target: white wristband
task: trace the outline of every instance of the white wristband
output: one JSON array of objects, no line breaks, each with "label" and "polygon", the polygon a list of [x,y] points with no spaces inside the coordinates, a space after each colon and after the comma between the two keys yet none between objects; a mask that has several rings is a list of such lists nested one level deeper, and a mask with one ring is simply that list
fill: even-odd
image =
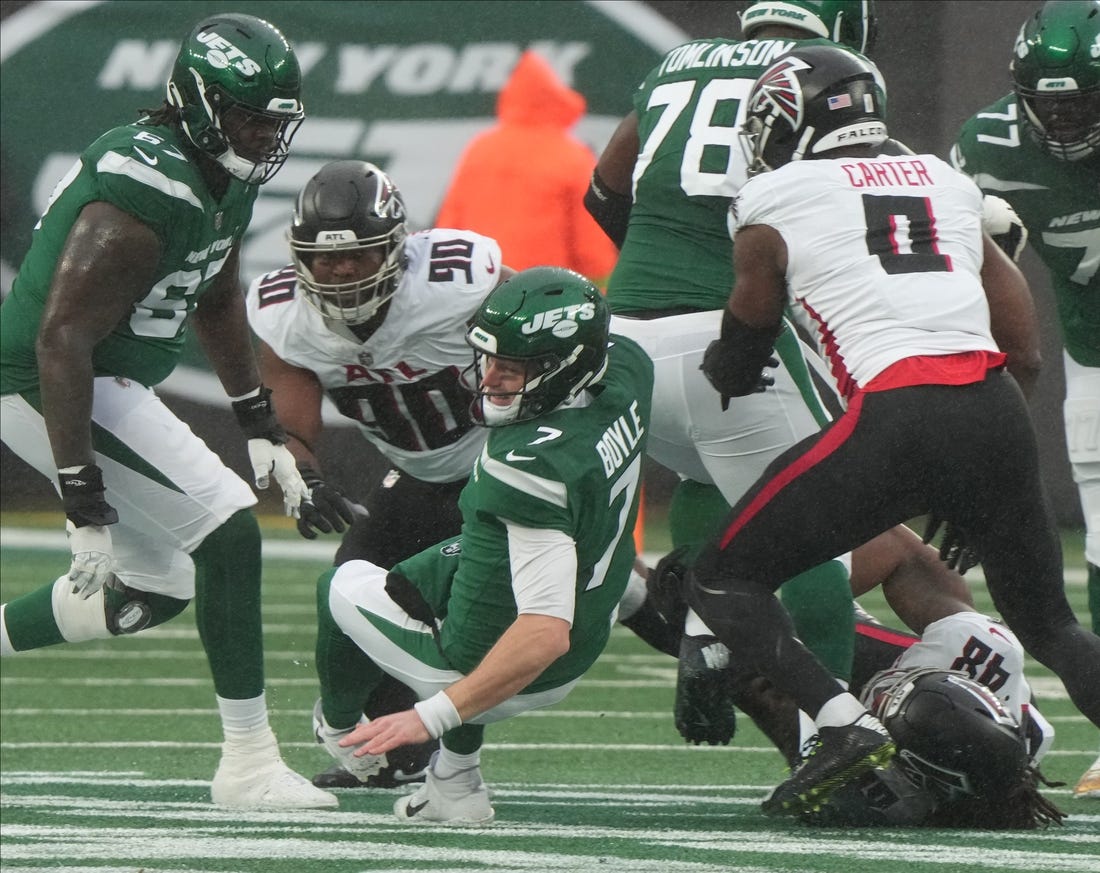
[{"label": "white wristband", "polygon": [[416,703],[414,707],[432,738],[438,738],[447,731],[462,724],[462,720],[456,708],[448,695],[443,690],[427,699]]},{"label": "white wristband", "polygon": [[229,400],[232,402],[237,402],[246,399],[258,397],[263,386],[262,383],[254,389],[239,396],[229,396]]}]

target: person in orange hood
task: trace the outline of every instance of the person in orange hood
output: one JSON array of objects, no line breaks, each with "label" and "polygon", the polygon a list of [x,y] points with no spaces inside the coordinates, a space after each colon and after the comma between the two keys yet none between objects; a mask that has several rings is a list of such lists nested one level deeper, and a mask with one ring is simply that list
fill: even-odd
[{"label": "person in orange hood", "polygon": [[596,160],[593,151],[570,132],[586,109],[585,97],[564,84],[546,60],[529,50],[521,58],[497,99],[498,124],[475,137],[465,150],[436,219],[435,226],[470,229],[492,237],[500,243],[506,263],[518,270],[543,264],[568,267],[603,286],[615,263],[618,252],[584,208],[583,199]]}]

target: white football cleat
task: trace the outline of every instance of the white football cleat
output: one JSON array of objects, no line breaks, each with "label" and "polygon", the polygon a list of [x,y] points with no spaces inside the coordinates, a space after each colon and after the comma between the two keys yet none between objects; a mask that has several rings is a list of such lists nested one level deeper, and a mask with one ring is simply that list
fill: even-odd
[{"label": "white football cleat", "polygon": [[[362,783],[366,783],[369,778],[376,775],[389,764],[386,754],[355,756],[355,747],[343,747],[339,745],[339,740],[351,733],[354,727],[340,730],[330,727],[323,717],[322,703],[319,698],[315,704],[313,712],[313,728],[315,738],[344,769],[355,777]],[[360,718],[359,725],[370,721],[364,716]]]},{"label": "white football cleat", "polygon": [[272,810],[335,808],[340,804],[335,795],[317,788],[307,779],[290,769],[282,760],[273,733],[268,729],[265,735],[247,743],[224,743],[221,760],[211,785],[211,797],[214,804],[235,809]]},{"label": "white football cleat", "polygon": [[435,752],[427,770],[425,783],[413,794],[399,798],[394,805],[394,813],[401,822],[409,824],[486,825],[493,821],[496,813],[490,802],[489,792],[482,779],[479,767],[468,768],[444,779],[435,775],[434,768],[439,752]]}]

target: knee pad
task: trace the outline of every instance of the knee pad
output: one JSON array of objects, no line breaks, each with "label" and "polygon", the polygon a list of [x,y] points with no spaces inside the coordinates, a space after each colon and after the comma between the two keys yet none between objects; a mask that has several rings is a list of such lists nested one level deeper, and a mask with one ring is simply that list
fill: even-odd
[{"label": "knee pad", "polygon": [[115,576],[101,589],[86,599],[74,594],[68,576],[64,575],[55,581],[52,592],[52,603],[54,618],[62,637],[68,642],[80,642],[136,633],[149,626],[153,617],[153,610],[145,593],[125,586]]},{"label": "knee pad", "polygon": [[63,638],[70,643],[109,638],[113,635],[107,625],[105,605],[105,592],[102,588],[84,600],[72,591],[72,585],[66,573],[55,581],[52,591],[52,607],[54,619]]}]

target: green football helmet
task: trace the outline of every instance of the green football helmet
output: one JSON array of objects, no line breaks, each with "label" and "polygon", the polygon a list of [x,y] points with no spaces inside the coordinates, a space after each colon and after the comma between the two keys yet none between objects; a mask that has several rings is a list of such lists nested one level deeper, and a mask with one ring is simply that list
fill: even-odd
[{"label": "green football helmet", "polygon": [[201,21],[182,44],[167,86],[167,101],[178,109],[181,126],[189,141],[223,167],[228,173],[250,185],[262,184],[273,176],[286,160],[291,139],[305,116],[300,99],[301,75],[296,56],[282,33],[268,22],[245,14],[219,14]]},{"label": "green football helmet", "polygon": [[[535,267],[516,274],[491,292],[477,311],[465,338],[474,351],[475,399],[471,407],[475,421],[486,426],[500,426],[535,418],[573,400],[584,388],[597,382],[606,369],[610,311],[598,288],[581,275],[562,267]],[[483,384],[488,357],[523,362],[526,378],[521,390],[505,394],[487,389]],[[512,398],[507,405],[499,405],[502,397]]]},{"label": "green football helmet", "polygon": [[1094,154],[1100,143],[1100,2],[1096,0],[1065,0],[1046,3],[1024,23],[1017,38],[1011,68],[1017,98],[1026,127],[1039,145],[1052,156],[1067,161],[1077,161]]},{"label": "green football helmet", "polygon": [[758,0],[741,15],[742,32],[746,38],[751,38],[758,29],[766,25],[784,25],[804,30],[818,37],[829,39],[865,54],[872,52],[877,32],[874,0]]}]

